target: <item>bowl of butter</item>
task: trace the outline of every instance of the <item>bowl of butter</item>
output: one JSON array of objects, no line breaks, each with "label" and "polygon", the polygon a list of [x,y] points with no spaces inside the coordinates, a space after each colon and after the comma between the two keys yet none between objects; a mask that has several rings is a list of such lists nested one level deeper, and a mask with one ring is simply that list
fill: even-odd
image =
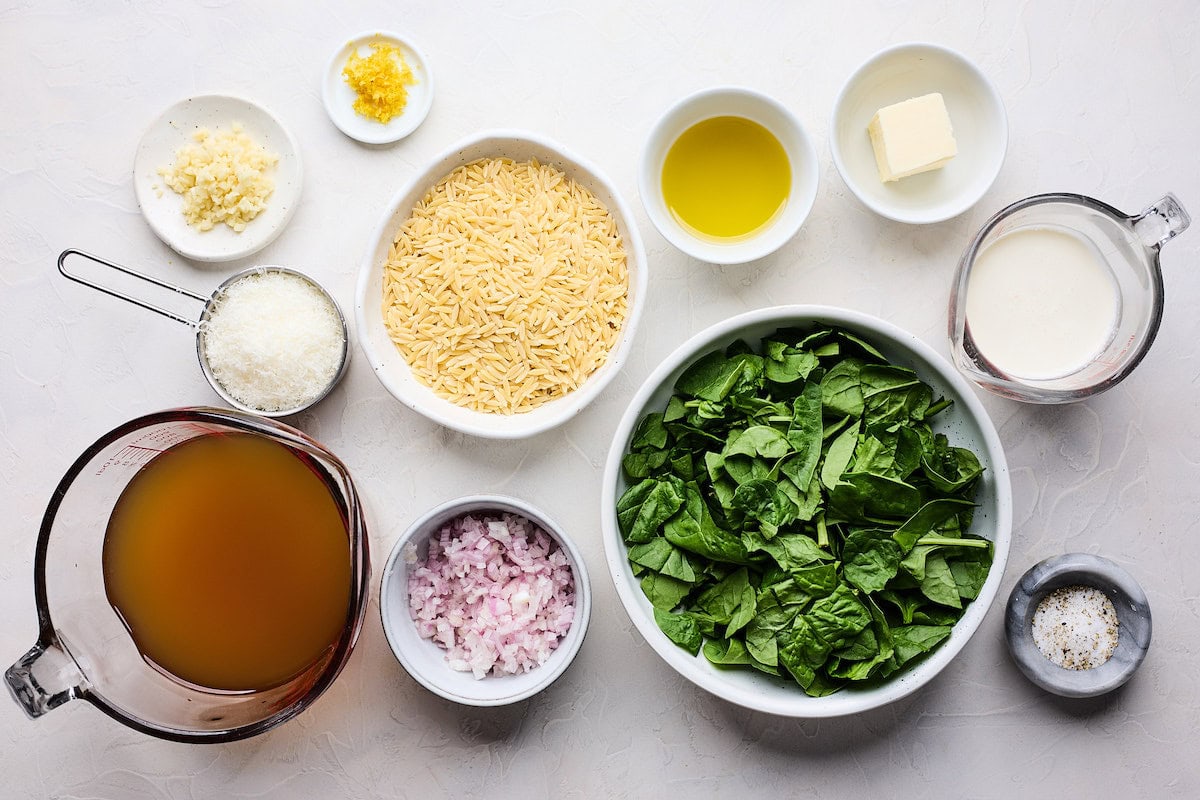
[{"label": "bowl of butter", "polygon": [[835,100],[831,130],[832,159],[847,186],[869,209],[889,219],[914,225],[945,221],[968,210],[990,189],[1004,162],[1008,139],[1007,116],[999,92],[975,64],[958,52],[932,43],[903,43],[874,54],[848,78]]}]

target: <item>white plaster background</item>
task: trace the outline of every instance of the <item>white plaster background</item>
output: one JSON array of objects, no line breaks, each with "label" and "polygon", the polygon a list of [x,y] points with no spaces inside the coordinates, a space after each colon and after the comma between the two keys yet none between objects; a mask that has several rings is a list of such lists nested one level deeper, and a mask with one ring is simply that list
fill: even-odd
[{"label": "white plaster background", "polygon": [[[260,260],[308,269],[350,308],[356,272],[382,205],[414,170],[451,142],[486,126],[522,126],[555,138],[600,164],[635,208],[651,263],[649,306],[628,367],[585,414],[554,432],[511,445],[476,440],[439,429],[389,398],[359,356],[336,394],[295,422],[347,460],[368,503],[377,571],[398,532],[431,505],[464,492],[507,491],[541,506],[575,533],[592,571],[595,605],[591,629],[577,662],[550,691],[509,709],[481,711],[457,707],[418,688],[387,650],[374,601],[358,649],[339,681],[307,714],[265,736],[225,746],[187,746],[157,741],[121,727],[85,703],[72,703],[33,723],[0,699],[0,797],[213,798],[637,797],[653,795],[797,797],[1200,797],[1200,324],[1200,226],[1165,250],[1167,307],[1157,345],[1131,378],[1103,397],[1065,408],[1040,408],[984,397],[1008,452],[1016,497],[1014,543],[1000,599],[963,653],[927,689],[892,706],[848,719],[803,722],[743,711],[691,687],[661,662],[632,628],[607,576],[598,529],[600,475],[611,432],[635,389],[657,362],[698,329],[743,310],[783,302],[828,302],[883,316],[947,353],[944,318],[950,275],[967,238],[995,209],[1034,192],[1075,190],[1134,212],[1169,190],[1200,216],[1200,12],[1193,0],[1146,2],[578,2],[148,2],[0,2],[0,506],[5,520],[0,569],[0,655],[10,664],[36,637],[31,565],[39,517],[62,471],[93,438],[131,417],[167,407],[217,402],[197,368],[190,333],[181,326],[64,281],[54,272],[54,256],[68,245],[108,254],[205,293],[232,271]],[[1010,114],[1011,151],[999,181],[975,209],[949,222],[919,229],[878,219],[853,200],[830,162],[827,136],[834,93],[857,64],[881,47],[907,40],[932,40],[968,53],[999,86]],[[687,259],[653,231],[636,198],[636,163],[643,139],[660,112],[685,93],[720,83],[745,84],[775,96],[797,113],[819,144],[822,184],[812,217],[785,250],[750,266],[718,268]],[[181,97],[214,91],[246,95],[274,110],[299,139],[307,171],[303,199],[287,231],[256,259],[217,267],[186,263],[157,240],[138,214],[130,179],[135,145],[152,118]],[[1066,702],[1039,692],[1016,672],[1002,643],[1002,600],[1025,567],[1064,550],[1104,554],[1125,566],[1145,585],[1155,615],[1155,638],[1144,668],[1124,690],[1098,700]],[[328,57],[344,38],[371,27],[402,30],[421,44],[434,66],[437,91],[430,117],[414,135],[391,148],[361,147],[335,130],[321,106],[319,82]]]}]

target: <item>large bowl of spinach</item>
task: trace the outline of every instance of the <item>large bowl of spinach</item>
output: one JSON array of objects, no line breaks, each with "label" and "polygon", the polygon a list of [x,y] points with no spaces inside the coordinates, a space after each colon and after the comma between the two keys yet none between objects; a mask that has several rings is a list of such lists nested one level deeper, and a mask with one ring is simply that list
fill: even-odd
[{"label": "large bowl of spinach", "polygon": [[997,432],[968,384],[943,358],[916,337],[876,317],[830,306],[786,306],[748,312],[711,327],[691,338],[657,368],[634,397],[617,430],[605,471],[601,507],[606,555],[618,594],[641,635],[669,665],[698,686],[740,706],[793,717],[827,717],[856,713],[899,699],[927,683],[958,654],[981,623],[999,588],[1010,544],[1012,489]]}]

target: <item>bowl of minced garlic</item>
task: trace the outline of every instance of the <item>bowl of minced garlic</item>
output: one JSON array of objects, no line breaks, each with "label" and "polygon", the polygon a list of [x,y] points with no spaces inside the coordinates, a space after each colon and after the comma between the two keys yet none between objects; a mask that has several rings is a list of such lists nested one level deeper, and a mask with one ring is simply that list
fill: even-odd
[{"label": "bowl of minced garlic", "polygon": [[1009,649],[1018,668],[1031,682],[1045,690],[1066,697],[1092,697],[1112,691],[1126,683],[1144,660],[1151,640],[1152,620],[1147,598],[1139,583],[1125,570],[1108,559],[1089,554],[1071,553],[1045,560],[1028,570],[1013,589],[1007,607],[1005,625]]},{"label": "bowl of minced garlic", "polygon": [[182,210],[187,223],[200,231],[208,231],[222,223],[239,234],[267,208],[267,202],[275,189],[272,171],[280,158],[262,146],[245,131],[241,123],[236,121],[226,128],[201,128],[192,134],[191,140],[178,148],[173,162],[159,168],[157,172],[167,187],[183,197]]},{"label": "bowl of minced garlic", "polygon": [[412,43],[397,34],[384,32],[370,32],[354,38],[339,48],[330,61],[323,87],[323,98],[332,122],[347,135],[367,144],[383,144],[396,141],[408,135],[425,119],[432,101],[432,78],[426,59]]}]

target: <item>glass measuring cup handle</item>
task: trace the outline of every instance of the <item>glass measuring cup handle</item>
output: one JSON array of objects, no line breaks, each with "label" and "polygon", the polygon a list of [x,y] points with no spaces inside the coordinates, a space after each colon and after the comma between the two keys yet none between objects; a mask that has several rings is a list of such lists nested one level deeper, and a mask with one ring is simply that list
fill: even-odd
[{"label": "glass measuring cup handle", "polygon": [[5,681],[14,699],[32,720],[65,703],[81,696],[84,678],[73,658],[57,640],[41,640],[5,672]]},{"label": "glass measuring cup handle", "polygon": [[1191,222],[1190,216],[1176,197],[1168,192],[1163,198],[1147,207],[1140,215],[1131,219],[1133,230],[1147,248],[1155,249],[1160,248],[1168,241],[1187,229]]}]

